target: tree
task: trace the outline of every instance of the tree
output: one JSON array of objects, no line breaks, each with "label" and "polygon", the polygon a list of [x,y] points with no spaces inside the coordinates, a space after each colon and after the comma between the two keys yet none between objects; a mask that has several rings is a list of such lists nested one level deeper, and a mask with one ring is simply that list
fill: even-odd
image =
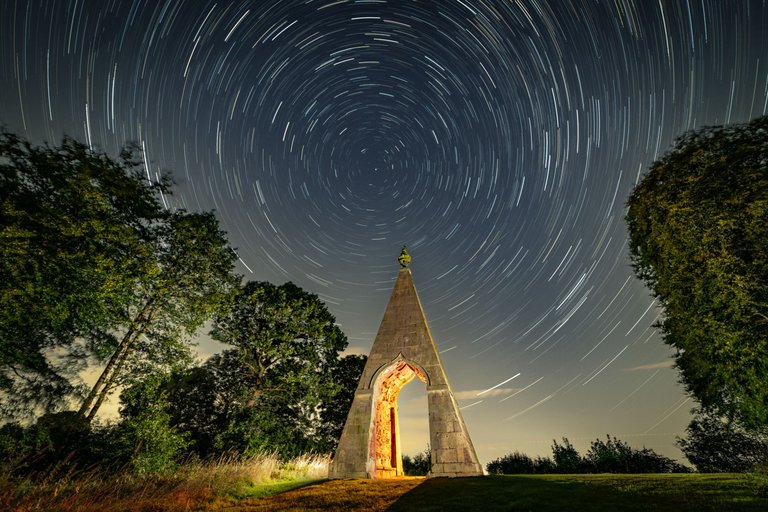
[{"label": "tree", "polygon": [[220,231],[215,217],[210,213],[188,213],[182,210],[170,214],[165,222],[154,226],[150,245],[154,259],[152,271],[136,281],[132,297],[122,308],[117,331],[113,325],[102,337],[110,340],[113,347],[103,371],[80,407],[79,414],[91,421],[105,399],[116,387],[130,382],[132,378],[163,367],[169,369],[192,361],[187,338],[229,300],[236,286],[237,279],[232,273],[235,255],[228,243],[224,232]]},{"label": "tree", "polygon": [[721,417],[715,412],[699,408],[694,411],[694,416],[686,430],[687,438],[678,438],[677,443],[689,461],[694,464],[699,472],[743,472],[752,470],[756,465],[768,463],[768,427],[758,431],[746,429],[736,421]]},{"label": "tree", "polygon": [[660,325],[664,341],[675,349],[675,361],[685,387],[702,405],[732,419],[737,418],[746,428],[761,428],[768,423],[768,255],[768,116],[740,125],[707,128],[687,133],[677,140],[672,150],[654,164],[629,197],[627,217],[630,254],[635,274],[646,283],[665,311]]},{"label": "tree", "polygon": [[149,228],[166,214],[158,200],[158,194],[168,191],[169,181],[166,177],[154,184],[142,178],[141,167],[134,148],[126,148],[116,161],[66,137],[60,146],[35,146],[12,134],[4,132],[0,135],[0,392],[3,396],[3,414],[10,417],[27,415],[37,406],[52,412],[70,395],[79,389],[77,375],[90,355],[99,355],[105,348],[105,339],[91,335],[114,324],[118,310],[133,294],[134,280],[147,272],[147,248],[144,242]]},{"label": "tree", "polygon": [[606,441],[597,439],[591,443],[590,448],[584,458],[585,464],[589,472],[602,473],[673,473],[689,472],[688,468],[679,464],[673,460],[645,447],[641,450],[633,449],[627,443],[607,434]]},{"label": "tree", "polygon": [[429,444],[424,451],[417,453],[413,458],[405,454],[402,458],[402,463],[403,471],[406,476],[423,476],[428,475],[431,470],[431,450]]},{"label": "tree", "polygon": [[235,288],[237,280],[231,273],[235,256],[212,213],[170,212],[161,206],[157,195],[168,192],[169,178],[148,184],[141,172],[141,164],[129,147],[117,161],[66,138],[60,147],[35,147],[13,135],[2,132],[0,136],[0,358],[0,388],[5,416],[31,415],[39,405],[52,412],[84,390],[77,374],[89,364],[107,364],[100,378],[83,401],[78,415],[91,422],[109,392],[135,375],[188,362],[192,358],[185,338],[204,322]]},{"label": "tree", "polygon": [[[236,414],[243,409],[251,394],[244,378],[249,369],[241,362],[236,350],[230,349],[212,356],[201,365],[188,368],[178,368],[170,372],[135,381],[120,393],[120,415],[122,421],[131,421],[143,415],[161,410],[168,415],[168,424],[179,432],[184,432],[189,441],[189,450],[204,458],[217,454],[218,437],[227,429]],[[163,397],[163,404],[154,403],[159,397]]]},{"label": "tree", "polygon": [[132,409],[132,414],[123,414],[124,418],[117,428],[115,450],[125,452],[134,471],[139,474],[166,472],[174,468],[179,459],[190,443],[188,433],[171,424],[171,417],[168,412],[169,398],[164,385],[167,381],[168,374],[157,373],[128,388],[121,395],[122,401]]},{"label": "tree", "polygon": [[557,441],[553,439],[552,451],[554,464],[558,473],[580,473],[584,471],[585,464],[581,456],[566,437],[562,437],[563,445],[559,445]]},{"label": "tree", "polygon": [[139,381],[124,389],[120,397],[122,422],[131,421],[140,416],[160,410],[154,400],[163,396],[162,413],[167,414],[169,427],[187,436],[190,451],[202,458],[206,458],[227,452],[250,453],[266,450],[278,452],[285,457],[308,452],[330,452],[337,444],[365,360],[365,356],[348,356],[338,359],[332,370],[332,378],[338,390],[333,396],[329,395],[317,408],[319,415],[311,419],[311,429],[303,430],[302,424],[283,400],[273,400],[269,392],[253,406],[248,406],[254,392],[249,386],[250,369],[241,359],[237,349],[229,349],[213,356],[200,365],[163,374],[159,382],[154,382],[154,377]]},{"label": "tree", "polygon": [[338,353],[347,346],[346,337],[335,323],[335,319],[316,295],[304,291],[292,283],[277,286],[264,282],[247,282],[235,297],[231,308],[226,312],[215,316],[211,334],[214,339],[237,348],[240,360],[248,370],[242,377],[249,390],[245,408],[234,417],[228,429],[221,437],[222,446],[248,452],[271,446],[281,446],[288,452],[315,445],[322,432],[322,406],[337,393],[339,386],[334,381],[332,372],[337,363]]},{"label": "tree", "polygon": [[516,451],[487,463],[486,469],[489,474],[531,474],[535,472],[534,461],[527,455]]},{"label": "tree", "polygon": [[234,414],[243,409],[250,396],[250,391],[243,377],[247,375],[248,369],[241,361],[236,350],[230,349],[212,356],[201,365],[171,375],[166,384],[169,405],[168,410],[171,417],[171,424],[181,431],[188,432],[191,444],[189,449],[204,458],[220,452],[217,448],[219,435],[226,430]]},{"label": "tree", "polygon": [[342,433],[357,387],[367,361],[367,356],[352,354],[338,359],[331,369],[331,378],[337,389],[336,393],[331,397],[326,398],[321,408],[321,421],[318,428],[317,439],[321,452],[331,452],[335,451]]}]

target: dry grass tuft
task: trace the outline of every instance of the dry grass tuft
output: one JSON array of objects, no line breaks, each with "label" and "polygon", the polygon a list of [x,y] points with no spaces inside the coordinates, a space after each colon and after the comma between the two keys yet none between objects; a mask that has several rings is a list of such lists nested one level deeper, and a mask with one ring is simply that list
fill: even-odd
[{"label": "dry grass tuft", "polygon": [[301,481],[326,478],[330,456],[304,455],[283,463],[275,453],[266,453],[247,458],[225,457],[214,461],[192,462],[180,465],[172,474],[137,476],[127,471],[109,473],[98,470],[75,472],[55,480],[46,479],[17,481],[9,479],[7,475],[0,475],[0,510],[11,510],[19,512],[45,511],[90,512],[173,512],[200,509],[222,497],[240,497],[256,495],[259,488],[274,482]]}]

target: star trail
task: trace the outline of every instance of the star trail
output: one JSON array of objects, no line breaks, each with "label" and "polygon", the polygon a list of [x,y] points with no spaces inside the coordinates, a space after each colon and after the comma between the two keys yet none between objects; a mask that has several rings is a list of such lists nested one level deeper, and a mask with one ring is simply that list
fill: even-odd
[{"label": "star trail", "polygon": [[[630,268],[624,219],[626,196],[648,167],[683,131],[707,125],[740,122],[768,113],[768,4],[755,0],[421,0],[186,1],[177,0],[4,0],[0,5],[0,122],[36,142],[58,142],[65,133],[113,155],[129,140],[142,147],[149,181],[170,169],[177,185],[168,206],[216,212],[240,259],[239,271],[248,279],[296,283],[324,299],[357,352],[368,353],[398,270],[396,258],[403,243],[412,255],[414,279],[447,371],[482,463],[514,450],[547,455],[552,439],[567,435],[578,449],[606,433],[680,459],[673,440],[685,430],[693,404],[682,392],[667,349],[653,327],[661,312]],[[426,421],[415,394],[401,397],[404,454],[424,448]],[[218,349],[203,338],[201,352]]]}]

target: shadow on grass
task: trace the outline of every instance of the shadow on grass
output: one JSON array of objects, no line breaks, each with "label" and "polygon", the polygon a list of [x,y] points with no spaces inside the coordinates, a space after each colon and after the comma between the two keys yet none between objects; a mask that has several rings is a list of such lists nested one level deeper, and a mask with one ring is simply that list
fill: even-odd
[{"label": "shadow on grass", "polygon": [[262,498],[228,499],[220,499],[205,506],[205,511],[250,512],[305,512],[309,511],[326,512],[346,511],[375,512],[383,512],[401,496],[423,482],[423,478],[403,477],[401,478],[380,480],[360,479],[330,480]]},{"label": "shadow on grass", "polygon": [[492,476],[448,479],[444,478],[429,479],[399,497],[387,510],[394,512],[400,511],[439,512],[481,510],[485,512],[504,511],[661,511],[768,511],[768,496],[757,489],[754,480],[744,475],[696,475],[548,475]]}]

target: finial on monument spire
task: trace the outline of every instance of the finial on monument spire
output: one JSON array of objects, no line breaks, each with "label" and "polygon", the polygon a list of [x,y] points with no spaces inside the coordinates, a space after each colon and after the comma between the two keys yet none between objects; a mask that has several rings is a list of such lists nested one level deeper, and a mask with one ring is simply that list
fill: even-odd
[{"label": "finial on monument spire", "polygon": [[407,251],[406,247],[404,244],[400,255],[398,258],[398,262],[402,268],[406,268],[410,265],[411,261],[411,257]]}]

